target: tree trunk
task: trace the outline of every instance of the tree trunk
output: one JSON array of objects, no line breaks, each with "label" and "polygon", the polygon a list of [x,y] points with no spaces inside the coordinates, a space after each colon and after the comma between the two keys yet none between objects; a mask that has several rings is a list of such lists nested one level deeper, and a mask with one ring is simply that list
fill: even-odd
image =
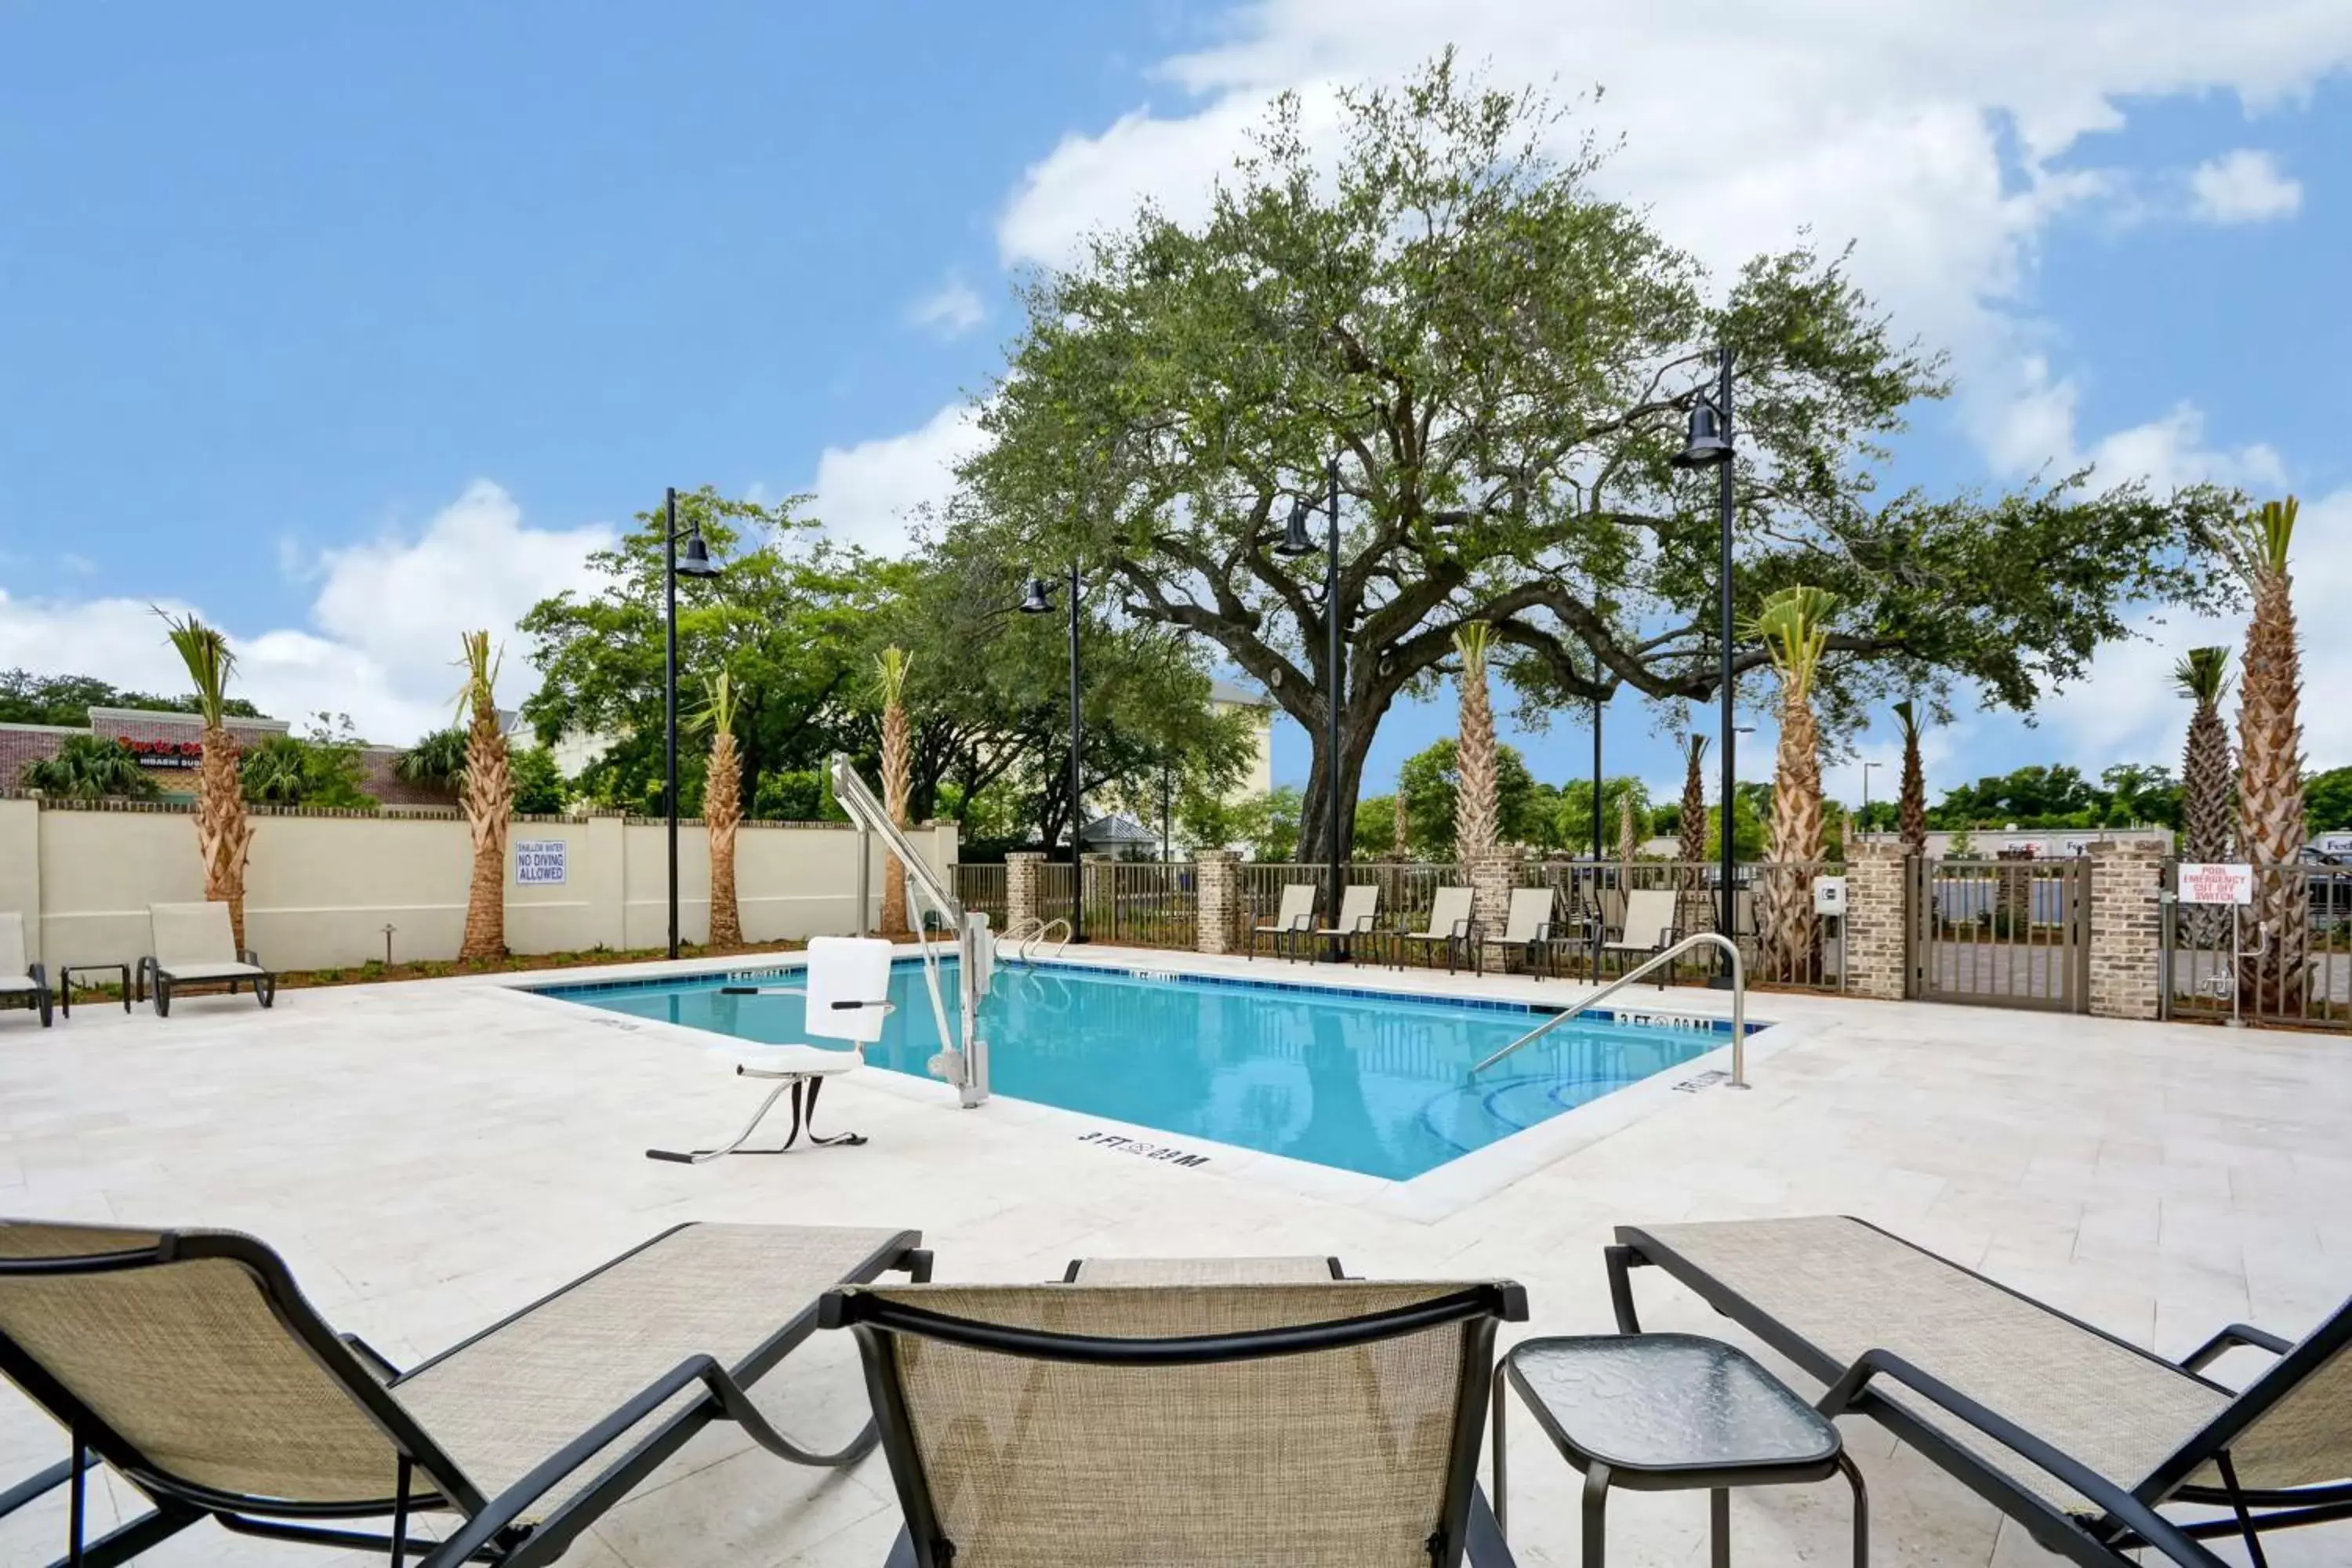
[{"label": "tree trunk", "polygon": [[506,740],[499,729],[495,709],[478,704],[468,732],[463,804],[472,837],[474,859],[460,960],[493,961],[506,956],[503,891],[512,803],[512,780]]},{"label": "tree trunk", "polygon": [[247,947],[244,919],[244,879],[254,831],[242,797],[239,743],[226,727],[213,727],[204,731],[194,821],[205,874],[205,900],[228,904],[234,943],[241,954]]},{"label": "tree trunk", "polygon": [[733,734],[720,729],[714,735],[708,762],[703,812],[710,860],[709,943],[714,946],[734,946],[742,944],[736,873],[737,840],[742,816],[740,754]]},{"label": "tree trunk", "polygon": [[[893,823],[903,829],[907,826],[912,770],[912,743],[908,719],[902,704],[893,701],[885,708],[882,723],[881,766],[886,810]],[[884,937],[906,934],[909,930],[905,867],[894,853],[886,857],[879,931]]]},{"label": "tree trunk", "polygon": [[2266,570],[2259,575],[2240,669],[2240,847],[2257,869],[2254,904],[2245,916],[2260,927],[2264,951],[2243,964],[2239,984],[2251,992],[2249,1006],[2257,1012],[2300,1016],[2306,997],[2310,907],[2306,880],[2297,872],[2305,838],[2301,726],[2299,721],[2300,664],[2289,573]]},{"label": "tree trunk", "polygon": [[1819,930],[1809,885],[1814,864],[1821,858],[1822,817],[1817,730],[1808,700],[1791,689],[1783,695],[1773,801],[1772,837],[1762,886],[1757,889],[1758,926],[1762,938],[1759,968],[1768,978],[1800,982],[1809,978]]}]

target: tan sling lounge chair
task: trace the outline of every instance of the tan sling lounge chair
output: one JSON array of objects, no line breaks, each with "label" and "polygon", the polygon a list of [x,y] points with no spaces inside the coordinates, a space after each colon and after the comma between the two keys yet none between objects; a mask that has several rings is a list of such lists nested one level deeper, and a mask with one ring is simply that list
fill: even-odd
[{"label": "tan sling lounge chair", "polygon": [[[205,1518],[240,1534],[420,1559],[425,1568],[454,1568],[470,1558],[514,1568],[548,1562],[703,1426],[728,1419],[767,1450],[804,1465],[845,1466],[872,1449],[875,1425],[830,1455],[801,1448],[773,1428],[744,1394],[811,1332],[821,1292],[898,1268],[927,1279],[930,1262],[915,1231],[696,1224],[674,1228],[420,1366],[402,1373],[352,1336],[339,1336],[310,1309],[276,1253],[247,1235],[0,1221],[0,1371],[67,1428],[68,1458],[0,1495],[0,1516],[61,1485],[69,1487],[67,1562],[95,1568],[126,1562]],[[86,1469],[107,1464],[153,1504],[152,1510],[84,1543]],[[409,1538],[416,1514],[454,1516],[439,1543]],[[389,1536],[358,1533],[343,1521],[389,1517]]]},{"label": "tan sling lounge chair", "polygon": [[1261,938],[1269,939],[1276,953],[1287,952],[1295,958],[1297,942],[1311,931],[1316,891],[1314,884],[1285,884],[1281,892],[1277,914],[1273,923],[1253,925],[1248,957],[1254,958]]},{"label": "tan sling lounge chair", "polygon": [[53,995],[42,964],[27,962],[21,915],[16,910],[0,911],[0,999],[20,999],[37,1015],[43,1028],[52,1025]]},{"label": "tan sling lounge chair", "polygon": [[250,984],[262,1007],[273,1005],[277,977],[260,965],[256,952],[236,949],[227,903],[202,902],[149,905],[152,954],[139,961],[149,984],[157,1016],[167,1016],[174,992],[192,985],[226,985],[232,995],[240,984]]},{"label": "tan sling lounge chair", "polygon": [[1441,887],[1434,891],[1427,928],[1418,931],[1401,931],[1395,936],[1400,961],[1410,947],[1433,948],[1443,944],[1449,974],[1463,963],[1476,969],[1475,956],[1478,942],[1472,889],[1465,887]]},{"label": "tan sling lounge chair", "polygon": [[[2091,1568],[2126,1568],[2137,1550],[2188,1568],[2223,1568],[2204,1540],[2237,1536],[2259,1564],[2263,1531],[2352,1518],[2352,1300],[2299,1342],[2243,1325],[2230,1325],[2177,1363],[2149,1352],[1857,1219],[1818,1217],[1619,1227],[1607,1261],[1621,1330],[1638,1332],[1628,1269],[1654,1264],[1830,1387],[1819,1408],[1867,1415],[2022,1525],[2042,1547]],[[2213,1381],[2203,1370],[2232,1346],[2255,1347],[2278,1358],[2242,1391]],[[2177,1521],[2158,1511],[2179,1503],[2228,1510],[2221,1516]]]}]

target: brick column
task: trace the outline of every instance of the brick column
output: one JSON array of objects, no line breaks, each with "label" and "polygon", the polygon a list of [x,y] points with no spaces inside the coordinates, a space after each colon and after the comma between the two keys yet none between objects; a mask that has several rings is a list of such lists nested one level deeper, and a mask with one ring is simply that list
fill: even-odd
[{"label": "brick column", "polygon": [[1910,866],[1899,843],[1849,843],[1846,855],[1847,910],[1843,918],[1847,989],[1852,994],[1881,1000],[1903,1000],[1908,994],[1909,936],[1908,889]]},{"label": "brick column", "polygon": [[2153,1020],[2159,1013],[2162,868],[2167,850],[2161,839],[2097,842],[2088,847],[2091,861],[2087,942],[2089,946],[2089,1011],[2096,1016]]},{"label": "brick column", "polygon": [[1014,851],[1006,855],[1006,904],[1005,929],[1012,930],[1024,921],[1034,921],[1039,915],[1039,873],[1045,858],[1041,851]]},{"label": "brick column", "polygon": [[1203,954],[1227,954],[1236,951],[1241,894],[1238,852],[1228,849],[1206,849],[1196,852],[1196,950]]},{"label": "brick column", "polygon": [[1498,848],[1463,858],[1460,869],[1473,894],[1473,918],[1477,923],[1484,942],[1482,967],[1489,971],[1501,971],[1506,963],[1501,940],[1507,928],[1509,902],[1517,882],[1519,858],[1515,849]]}]

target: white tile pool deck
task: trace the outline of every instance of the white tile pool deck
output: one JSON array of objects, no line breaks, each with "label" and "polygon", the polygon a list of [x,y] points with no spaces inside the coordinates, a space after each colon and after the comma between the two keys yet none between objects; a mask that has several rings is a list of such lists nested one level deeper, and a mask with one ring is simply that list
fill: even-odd
[{"label": "white tile pool deck", "polygon": [[[2352,1040],[1974,1009],[1759,994],[1750,1012],[1788,1026],[1757,1043],[1748,1093],[1656,1086],[1635,1109],[1522,1148],[1471,1182],[1421,1192],[1214,1151],[1209,1165],[1185,1169],[1079,1140],[1100,1121],[1002,1100],[966,1113],[935,1089],[872,1071],[826,1092],[827,1127],[866,1131],[872,1145],[689,1168],[645,1161],[644,1148],[732,1132],[752,1094],[681,1032],[464,980],[289,992],[266,1015],[247,997],[184,998],[168,1021],[87,1003],[52,1031],[0,1013],[0,1214],[243,1227],[277,1245],[323,1313],[404,1361],[429,1353],[663,1227],[691,1218],[919,1226],[945,1279],[1036,1280],[1078,1254],[1335,1253],[1364,1275],[1512,1277],[1527,1285],[1534,1315],[1516,1334],[1604,1331],[1612,1325],[1599,1251],[1617,1222],[1833,1212],[1864,1215],[2135,1341],[2177,1355],[2233,1319],[2300,1334],[2352,1289]],[[843,1474],[782,1465],[722,1429],[701,1436],[564,1560],[612,1568],[879,1563],[898,1524],[880,1455]],[[2021,1532],[1864,1421],[1846,1429],[1871,1484],[1879,1564],[2050,1563]],[[1844,1563],[1848,1505],[1835,1485],[1738,1494],[1733,1560],[1742,1564]],[[820,1334],[764,1386],[762,1403],[802,1436],[830,1442],[855,1427],[864,1405],[847,1336]],[[1522,1563],[1572,1563],[1579,1551],[1573,1479],[1523,1416],[1513,1422],[1513,1543]],[[1618,1494],[1610,1506],[1612,1563],[1703,1563],[1706,1505],[1695,1495]],[[158,1564],[373,1561],[236,1540],[201,1526],[142,1560]],[[11,1392],[0,1394],[0,1486],[62,1455],[57,1429]],[[45,1563],[60,1550],[63,1506],[54,1499],[0,1524],[0,1563]],[[1647,1326],[1746,1337],[1648,1273],[1637,1278]],[[2276,1564],[2352,1562],[2351,1523],[2273,1538]],[[1580,989],[1559,983],[1415,975],[1416,990],[1557,1000]],[[1264,974],[1286,966],[1097,951],[1102,960]],[[1713,1011],[1724,997],[1685,988],[1626,994],[1633,1005]],[[95,1506],[101,1524],[131,1500],[110,1481]],[[1326,977],[1369,985],[1405,983],[1370,968]]]}]

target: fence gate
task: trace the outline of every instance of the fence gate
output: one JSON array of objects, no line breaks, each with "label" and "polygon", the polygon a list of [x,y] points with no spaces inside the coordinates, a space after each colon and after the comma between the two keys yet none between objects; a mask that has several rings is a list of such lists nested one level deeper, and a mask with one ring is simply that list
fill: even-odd
[{"label": "fence gate", "polygon": [[1908,994],[1917,999],[2077,1013],[2088,1011],[2088,860],[1946,858],[1910,860]]}]

